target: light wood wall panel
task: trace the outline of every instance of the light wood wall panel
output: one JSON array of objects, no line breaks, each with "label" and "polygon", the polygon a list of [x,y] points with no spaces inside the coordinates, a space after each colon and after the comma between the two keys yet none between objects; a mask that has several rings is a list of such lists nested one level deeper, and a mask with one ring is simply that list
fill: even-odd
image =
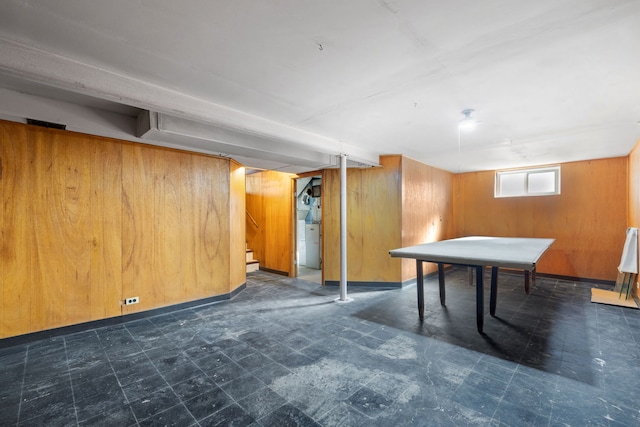
[{"label": "light wood wall panel", "polygon": [[91,258],[89,274],[85,283],[90,284],[89,299],[91,310],[89,318],[92,320],[107,318],[117,315],[120,311],[115,303],[120,294],[122,263],[121,231],[122,227],[122,211],[119,203],[113,203],[114,199],[119,200],[122,194],[121,173],[122,150],[120,145],[103,139],[98,139],[90,142],[92,154],[90,158],[91,183],[90,196],[91,202],[90,206],[91,210],[89,214],[90,228],[93,232],[93,237],[89,245]]},{"label": "light wood wall panel", "polygon": [[628,157],[629,183],[629,199],[628,222],[629,227],[640,227],[640,141],[638,141],[630,153]]},{"label": "light wood wall panel", "polygon": [[[0,196],[3,202],[0,214],[0,338],[15,336],[228,293],[244,282],[244,170],[239,164],[232,167],[227,159],[0,121]],[[121,306],[122,298],[140,296],[140,305]]]},{"label": "light wood wall panel", "polygon": [[0,243],[0,284],[2,288],[0,305],[0,338],[27,333],[31,330],[32,322],[29,313],[31,305],[32,285],[30,274],[30,243],[33,238],[33,209],[30,191],[30,169],[26,166],[31,164],[32,151],[26,143],[28,139],[28,130],[26,126],[16,128],[5,126],[0,123],[0,148],[2,149],[0,161],[0,192],[3,200],[1,224],[2,228]]},{"label": "light wood wall panel", "polygon": [[[415,277],[415,261],[390,258],[388,253],[390,249],[447,238],[452,234],[451,218],[453,206],[451,200],[452,174],[399,155],[380,156],[381,168],[349,169],[347,173],[347,265],[347,280],[353,282],[383,282],[398,283]],[[324,234],[324,280],[339,281],[340,276],[339,253],[339,207],[340,181],[339,170],[325,170],[323,206]],[[434,268],[426,265],[426,271]]]},{"label": "light wood wall panel", "polygon": [[614,158],[561,164],[561,195],[551,196],[508,198],[494,198],[494,172],[477,172],[457,175],[454,191],[454,214],[457,236],[478,235],[540,237],[555,237],[556,241],[542,259],[538,267],[539,272],[566,276],[615,281],[627,225],[627,190],[628,186],[627,157]]},{"label": "light wood wall panel", "polygon": [[123,153],[123,188],[125,204],[123,219],[123,298],[140,296],[140,304],[122,307],[125,313],[141,311],[229,292],[230,269],[230,176],[229,161],[217,158],[136,144],[126,144]]},{"label": "light wood wall panel", "polygon": [[[181,204],[180,217],[184,224],[180,233],[181,250],[184,255],[183,275],[184,291],[181,302],[229,292],[229,277],[231,265],[230,253],[237,253],[230,248],[230,164],[227,160],[203,155],[177,152],[181,155],[184,188],[181,192]],[[234,268],[244,267],[244,263]]]},{"label": "light wood wall panel", "polygon": [[[403,247],[443,240],[453,237],[454,231],[452,218],[453,210],[452,194],[453,190],[453,174],[449,172],[432,167],[406,157],[402,157],[402,205],[402,241],[399,247]],[[402,281],[406,281],[416,277],[415,261],[406,259],[402,261]],[[437,266],[431,263],[424,263],[424,272],[429,273],[437,270]]]},{"label": "light wood wall panel", "polygon": [[[119,169],[121,150],[104,139],[2,122],[2,156],[3,218],[1,264],[3,265],[2,286],[3,301],[1,338],[118,315],[120,311],[121,258],[119,240],[121,222],[119,206],[112,201],[120,199]],[[107,179],[103,179],[104,170],[110,171]]]},{"label": "light wood wall panel", "polygon": [[[323,280],[340,281],[340,169],[328,169],[323,172],[322,189],[322,272]],[[349,170],[347,170],[347,179],[348,185],[353,185],[353,181],[350,177]],[[349,234],[347,237],[347,250],[349,250]],[[346,203],[349,204],[349,198]]]},{"label": "light wood wall panel", "polygon": [[[628,209],[627,221],[629,227],[633,227],[640,228],[640,141],[638,141],[628,157],[629,188]],[[634,288],[634,292],[636,295],[640,295],[640,290],[638,287],[638,281],[637,279]]]},{"label": "light wood wall panel", "polygon": [[253,173],[246,176],[245,184],[246,186],[246,210],[245,217],[246,239],[247,248],[253,251],[253,257],[261,263],[265,260],[265,251],[264,240],[266,226],[265,221],[266,216],[264,206],[264,198],[261,194],[263,177],[262,173]]},{"label": "light wood wall panel", "polygon": [[246,175],[246,205],[249,215],[256,220],[257,226],[247,217],[245,222],[247,229],[247,244],[254,252],[254,258],[259,261],[260,267],[287,274],[292,276],[293,242],[293,181],[294,175],[275,171],[264,171]]},{"label": "light wood wall panel", "polygon": [[266,222],[264,246],[265,250],[265,267],[291,275],[291,262],[293,255],[292,239],[293,225],[293,202],[294,182],[291,174],[282,173],[273,171],[262,173],[266,176],[264,189]]},{"label": "light wood wall panel", "polygon": [[[400,185],[400,162],[398,157],[389,156],[381,160],[381,167],[364,169],[347,169],[347,282],[399,282],[401,264],[390,259],[388,250],[399,245],[401,241],[401,213],[399,207],[401,202]],[[336,169],[325,170],[323,181],[323,273],[325,281],[340,281],[340,170]]]},{"label": "light wood wall panel", "polygon": [[235,161],[231,161],[230,166],[231,170],[230,173],[230,291],[246,283],[246,240],[245,236],[246,232],[246,219],[245,174],[246,172],[244,167]]}]

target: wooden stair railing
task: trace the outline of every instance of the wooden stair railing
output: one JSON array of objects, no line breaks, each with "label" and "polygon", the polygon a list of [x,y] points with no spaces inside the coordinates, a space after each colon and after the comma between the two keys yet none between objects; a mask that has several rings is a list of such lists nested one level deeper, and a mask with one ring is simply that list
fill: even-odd
[{"label": "wooden stair railing", "polygon": [[255,219],[252,216],[247,210],[246,213],[247,216],[257,229],[259,226]]}]

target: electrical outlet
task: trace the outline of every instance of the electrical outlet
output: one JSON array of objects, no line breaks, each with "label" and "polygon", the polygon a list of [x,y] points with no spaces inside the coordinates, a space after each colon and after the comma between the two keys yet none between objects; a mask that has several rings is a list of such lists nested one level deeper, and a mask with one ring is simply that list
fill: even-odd
[{"label": "electrical outlet", "polygon": [[135,296],[137,297],[134,297],[126,298],[124,302],[124,305],[128,305],[137,304],[139,303],[139,297]]}]

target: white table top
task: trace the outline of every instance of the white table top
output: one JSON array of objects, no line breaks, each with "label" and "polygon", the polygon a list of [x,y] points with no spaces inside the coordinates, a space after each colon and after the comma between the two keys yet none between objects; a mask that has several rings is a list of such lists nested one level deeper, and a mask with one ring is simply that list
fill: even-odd
[{"label": "white table top", "polygon": [[555,240],[548,238],[511,238],[480,236],[465,237],[424,244],[391,250],[389,252],[392,257],[409,258],[435,263],[501,267],[528,270],[534,269],[538,260]]}]

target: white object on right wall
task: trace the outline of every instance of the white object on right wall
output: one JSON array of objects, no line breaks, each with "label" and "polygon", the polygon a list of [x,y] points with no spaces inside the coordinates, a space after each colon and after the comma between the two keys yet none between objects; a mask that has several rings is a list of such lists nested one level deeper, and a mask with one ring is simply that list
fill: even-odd
[{"label": "white object on right wall", "polygon": [[632,227],[628,227],[626,233],[626,240],[624,245],[620,263],[618,270],[622,273],[629,273],[638,274],[638,228]]}]

